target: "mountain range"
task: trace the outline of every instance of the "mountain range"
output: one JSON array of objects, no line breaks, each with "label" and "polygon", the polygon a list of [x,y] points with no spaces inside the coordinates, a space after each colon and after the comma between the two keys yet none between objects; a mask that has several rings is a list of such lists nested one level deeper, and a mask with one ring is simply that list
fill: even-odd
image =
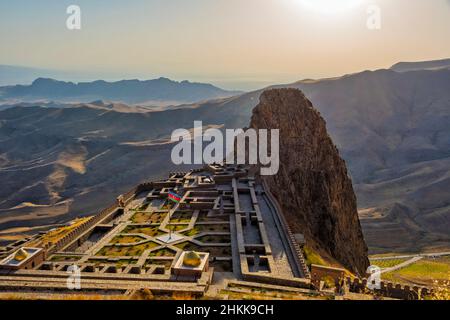
[{"label": "mountain range", "polygon": [[401,62],[394,65],[389,69],[399,72],[411,71],[424,70],[434,70],[444,68],[450,68],[450,59],[443,59],[439,60],[428,61],[416,62]]},{"label": "mountain range", "polygon": [[[62,107],[31,105],[25,108],[19,104],[0,111],[0,178],[4,183],[0,191],[0,232],[0,238],[11,239],[23,232],[35,232],[40,228],[67,221],[75,216],[91,214],[108,204],[111,199],[142,181],[163,176],[171,169],[182,170],[169,162],[172,145],[168,140],[173,129],[180,128],[192,128],[194,120],[202,120],[204,125],[225,128],[246,128],[263,89],[230,97],[149,110],[115,103],[103,102],[66,104]],[[358,209],[365,238],[371,252],[409,252],[450,247],[450,193],[450,96],[450,69],[443,67],[438,68],[408,63],[408,70],[396,68],[362,72],[329,79],[301,81],[287,85],[274,86],[300,89],[319,111],[327,123],[327,128],[349,169],[358,200]]]},{"label": "mountain range", "polygon": [[10,65],[0,65],[0,86],[4,86],[16,84],[28,84],[37,78],[42,77],[55,77],[64,76],[64,74],[53,70],[49,70],[45,69]]},{"label": "mountain range", "polygon": [[31,102],[41,100],[47,101],[68,102],[88,102],[96,100],[104,100],[127,103],[127,104],[164,105],[187,103],[191,103],[199,101],[233,96],[239,93],[238,91],[227,91],[209,84],[184,81],[178,82],[162,77],[157,79],[141,81],[139,80],[124,80],[113,82],[109,82],[101,80],[90,82],[81,82],[77,83],[61,81],[47,78],[38,78],[29,85],[16,85],[0,87],[0,99],[7,101]]}]

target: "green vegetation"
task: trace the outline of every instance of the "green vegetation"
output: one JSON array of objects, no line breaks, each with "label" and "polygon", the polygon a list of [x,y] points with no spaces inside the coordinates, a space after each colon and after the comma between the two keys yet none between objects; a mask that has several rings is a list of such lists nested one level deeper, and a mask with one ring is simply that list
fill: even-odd
[{"label": "green vegetation", "polygon": [[170,223],[188,223],[190,222],[191,218],[172,218],[170,221]]},{"label": "green vegetation", "polygon": [[228,288],[220,291],[220,295],[225,295],[227,299],[234,300],[265,300],[270,299],[293,300],[299,300],[318,299],[325,300],[329,298],[326,296],[320,296],[315,294],[309,293],[292,292],[283,290],[275,290],[258,287],[251,287],[235,285],[228,285]]},{"label": "green vegetation", "polygon": [[178,248],[186,251],[189,250],[193,250],[198,249],[198,246],[188,241],[174,245]]},{"label": "green vegetation", "polygon": [[196,229],[195,227],[191,229],[182,233],[185,235],[191,237],[199,233],[198,230],[199,229]]},{"label": "green vegetation", "polygon": [[330,276],[325,276],[324,278],[323,276],[321,280],[324,281],[324,287],[328,289],[336,288],[335,287],[336,285],[334,279]]},{"label": "green vegetation", "polygon": [[143,204],[136,208],[135,210],[140,211],[145,211],[149,205],[149,203],[143,203]]},{"label": "green vegetation", "polygon": [[130,246],[126,246],[108,245],[102,248],[96,255],[99,256],[140,256],[145,250],[153,248],[159,245],[153,242],[147,242],[139,245]]},{"label": "green vegetation", "polygon": [[170,223],[188,223],[191,221],[192,217],[192,213],[190,212],[176,212],[171,216]]},{"label": "green vegetation", "polygon": [[96,265],[97,266],[103,264],[107,264],[110,262],[106,259],[91,259],[87,260],[88,263],[92,263]]},{"label": "green vegetation", "polygon": [[371,261],[371,264],[377,266],[381,268],[388,268],[393,267],[408,260],[409,259],[391,259],[387,260],[377,260]]},{"label": "green vegetation", "polygon": [[447,280],[443,281],[435,281],[434,284],[433,288],[434,292],[433,293],[429,299],[434,300],[441,300],[446,301],[450,300],[450,275]]},{"label": "green vegetation", "polygon": [[92,218],[90,217],[83,217],[85,218],[80,218],[75,220],[69,225],[58,228],[57,228],[46,233],[41,237],[29,243],[28,245],[33,246],[39,246],[49,244],[54,244],[79,226],[85,222]]},{"label": "green vegetation", "polygon": [[119,235],[113,238],[110,243],[113,244],[130,244],[140,242],[144,240],[145,240],[145,238],[138,236]]},{"label": "green vegetation", "polygon": [[69,256],[57,255],[53,255],[50,259],[50,261],[58,262],[65,261],[77,261],[81,258],[78,256]]},{"label": "green vegetation", "polygon": [[193,236],[203,232],[229,232],[230,228],[228,223],[226,224],[221,223],[219,224],[196,224],[192,229],[185,232],[183,233],[187,236]]},{"label": "green vegetation", "polygon": [[156,250],[149,253],[149,256],[164,257],[171,257],[175,256],[175,252],[174,251],[167,248],[163,248]]},{"label": "green vegetation", "polygon": [[370,259],[379,258],[385,258],[395,256],[406,255],[410,255],[417,254],[417,251],[416,253],[412,252],[387,252],[389,253],[384,253],[374,254],[369,256],[369,261]]},{"label": "green vegetation", "polygon": [[310,268],[311,264],[322,265],[327,265],[320,255],[313,251],[310,247],[306,246],[304,246],[303,250],[305,257],[306,263]]},{"label": "green vegetation", "polygon": [[145,263],[145,266],[155,265],[164,266],[166,269],[171,267],[173,260],[169,260],[153,259],[147,259]]},{"label": "green vegetation", "polygon": [[170,224],[166,225],[166,229],[173,231],[178,231],[186,229],[189,226],[186,224],[181,224],[177,225]]},{"label": "green vegetation", "polygon": [[121,259],[117,261],[111,261],[107,259],[90,259],[86,262],[90,263],[94,263],[96,266],[104,264],[114,264],[118,267],[121,267],[126,266],[130,264],[134,264],[137,263],[138,260],[134,259]]},{"label": "green vegetation", "polygon": [[204,243],[230,243],[231,241],[231,239],[229,235],[206,235],[196,239]]},{"label": "green vegetation", "polygon": [[174,202],[168,200],[166,201],[161,205],[160,209],[163,210],[169,210],[173,208],[175,204],[174,203]]},{"label": "green vegetation", "polygon": [[133,215],[131,219],[133,223],[145,223],[160,224],[163,220],[167,214],[168,213],[160,212],[148,212],[138,211]]},{"label": "green vegetation", "polygon": [[126,227],[122,233],[134,233],[132,234],[141,233],[152,237],[156,237],[164,233],[165,232],[163,232],[159,230],[159,226],[143,227],[130,226]]},{"label": "green vegetation", "polygon": [[383,281],[384,280],[395,282],[401,282],[423,284],[431,284],[435,281],[444,281],[449,279],[450,275],[450,260],[449,256],[444,258],[434,259],[423,259],[403,268],[387,273],[382,274]]},{"label": "green vegetation", "polygon": [[231,256],[231,247],[227,246],[199,246],[195,244],[188,241],[184,242],[183,242],[176,245],[175,246],[185,251],[189,251],[208,252],[213,256],[224,256],[226,257]]},{"label": "green vegetation", "polygon": [[117,267],[121,267],[126,266],[132,264],[136,264],[138,260],[134,259],[121,259],[115,262],[115,263]]}]

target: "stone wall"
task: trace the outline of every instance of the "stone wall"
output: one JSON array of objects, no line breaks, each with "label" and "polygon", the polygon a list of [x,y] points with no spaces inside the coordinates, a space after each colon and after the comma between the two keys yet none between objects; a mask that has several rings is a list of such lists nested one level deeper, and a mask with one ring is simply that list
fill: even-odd
[{"label": "stone wall", "polygon": [[431,289],[424,287],[404,285],[381,281],[379,289],[370,290],[367,286],[367,279],[353,278],[345,276],[346,271],[344,269],[325,266],[313,265],[311,267],[312,283],[316,288],[320,290],[320,281],[324,280],[326,277],[330,277],[335,281],[336,289],[339,291],[344,283],[350,292],[357,293],[363,293],[379,295],[385,297],[406,300],[417,300],[422,299],[432,293]]},{"label": "stone wall", "polygon": [[[433,290],[425,287],[403,285],[394,283],[381,281],[380,289],[373,290],[374,293],[382,296],[392,298],[406,300],[416,300],[421,299],[432,294]],[[367,287],[367,279],[362,279],[356,278],[352,279],[347,276],[346,283],[349,288],[351,292],[359,293],[363,293],[369,291]]]},{"label": "stone wall", "polygon": [[[116,212],[119,208],[118,204],[115,203],[104,209],[99,213],[88,220],[84,222],[68,233],[63,237],[53,244],[44,246],[48,255],[62,250],[62,249],[70,244],[85,232],[103,220],[108,216]],[[137,187],[133,189],[122,195],[122,198],[125,204],[125,205],[129,203],[139,191],[148,188],[148,184],[142,184]]]},{"label": "stone wall", "polygon": [[334,280],[334,282],[338,287],[340,281],[345,278],[346,273],[345,269],[323,266],[312,264],[311,267],[311,279],[312,283],[316,288],[320,289],[320,282],[325,279],[324,278],[328,277]]},{"label": "stone wall", "polygon": [[289,226],[282,212],[282,210],[274,196],[271,194],[270,190],[267,185],[267,184],[263,179],[262,184],[267,196],[271,200],[270,202],[275,206],[275,210],[278,214],[277,215],[280,221],[280,225],[282,228],[287,239],[288,244],[293,254],[296,263],[298,267],[301,271],[303,273],[304,277],[310,279],[311,275],[306,263],[302,250],[300,246],[297,242],[294,235]]}]

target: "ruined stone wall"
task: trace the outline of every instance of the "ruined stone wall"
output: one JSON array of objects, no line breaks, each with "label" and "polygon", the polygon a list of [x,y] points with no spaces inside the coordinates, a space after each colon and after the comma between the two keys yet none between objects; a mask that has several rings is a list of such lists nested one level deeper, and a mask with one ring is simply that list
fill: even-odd
[{"label": "ruined stone wall", "polygon": [[[432,294],[433,290],[425,287],[403,285],[394,283],[381,281],[380,289],[375,289],[374,293],[381,295],[381,296],[405,300],[416,300],[421,299]],[[351,292],[359,293],[363,293],[368,291],[367,284],[367,279],[361,279],[357,278],[351,279],[349,276],[346,280],[346,283],[349,288]]]},{"label": "ruined stone wall", "polygon": [[345,278],[346,272],[344,269],[339,268],[335,268],[323,266],[312,264],[311,267],[311,278],[313,285],[317,288],[319,288],[320,284],[320,283],[324,278],[329,277],[333,279],[336,285],[339,285],[340,280]]},{"label": "ruined stone wall", "polygon": [[[104,209],[90,219],[84,222],[60,239],[52,245],[47,245],[45,248],[48,254],[52,254],[55,252],[59,251],[65,247],[70,244],[85,232],[103,220],[109,215],[114,214],[119,208],[118,204],[115,203]],[[124,200],[125,205],[129,203],[139,191],[145,189],[151,184],[142,184],[122,195]]]},{"label": "ruined stone wall", "polygon": [[422,299],[432,293],[431,289],[425,287],[402,285],[389,282],[381,281],[379,289],[370,290],[367,286],[368,281],[367,279],[353,278],[345,276],[345,269],[316,265],[311,265],[312,283],[317,289],[320,289],[320,281],[323,281],[327,277],[332,278],[335,282],[336,288],[339,288],[340,286],[345,284],[350,292],[357,293],[362,293],[379,295],[385,297],[406,300],[417,300]]}]

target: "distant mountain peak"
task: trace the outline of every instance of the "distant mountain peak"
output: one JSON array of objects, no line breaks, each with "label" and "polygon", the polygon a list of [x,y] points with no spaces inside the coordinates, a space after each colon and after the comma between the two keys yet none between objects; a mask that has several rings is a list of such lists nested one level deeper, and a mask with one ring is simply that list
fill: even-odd
[{"label": "distant mountain peak", "polygon": [[179,104],[192,103],[200,101],[230,97],[242,93],[239,91],[228,91],[206,83],[196,83],[185,80],[178,82],[165,77],[141,81],[137,79],[125,80],[121,80],[113,82],[109,82],[102,80],[98,80],[90,82],[80,82],[76,83],[56,80],[51,78],[38,77],[33,81],[31,85],[20,85],[4,87],[0,87],[0,98],[10,98],[27,102],[39,100],[53,100],[59,102],[89,102],[97,100],[105,100],[113,102],[122,102],[130,104],[142,104],[164,102],[168,102],[168,104]]},{"label": "distant mountain peak", "polygon": [[442,59],[438,60],[427,61],[409,62],[400,62],[393,65],[390,69],[395,71],[398,72],[402,72],[422,70],[429,70],[445,68],[450,68],[450,59]]},{"label": "distant mountain peak", "polygon": [[36,79],[32,82],[32,86],[33,85],[44,83],[56,83],[63,82],[65,81],[60,81],[55,79],[42,77],[40,77]]}]

